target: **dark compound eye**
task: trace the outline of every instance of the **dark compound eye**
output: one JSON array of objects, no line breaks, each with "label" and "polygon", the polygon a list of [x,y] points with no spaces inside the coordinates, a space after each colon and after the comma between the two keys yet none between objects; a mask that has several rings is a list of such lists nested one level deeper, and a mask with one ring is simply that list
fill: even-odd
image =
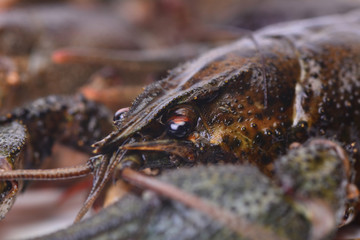
[{"label": "dark compound eye", "polygon": [[193,110],[189,107],[181,107],[183,108],[179,108],[172,112],[171,117],[168,119],[167,124],[167,132],[169,136],[177,138],[182,138],[186,136],[192,131],[196,121],[196,115]]},{"label": "dark compound eye", "polygon": [[129,108],[124,108],[117,110],[118,111],[114,114],[113,121],[122,121],[124,119],[125,115],[129,110]]},{"label": "dark compound eye", "polygon": [[168,133],[169,135],[177,138],[181,138],[184,137],[190,133],[191,129],[192,128],[188,118],[183,116],[177,116],[168,120]]}]

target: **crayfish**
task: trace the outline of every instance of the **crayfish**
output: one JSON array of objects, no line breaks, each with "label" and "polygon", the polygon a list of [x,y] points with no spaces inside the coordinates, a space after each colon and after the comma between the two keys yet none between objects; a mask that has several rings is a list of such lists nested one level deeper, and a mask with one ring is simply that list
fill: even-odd
[{"label": "crayfish", "polygon": [[[43,123],[44,129],[54,129],[58,132],[63,132],[62,125],[93,126],[97,120],[77,121],[87,115],[81,111],[90,103],[82,103],[80,109],[72,110],[71,104],[59,105],[59,101],[45,100],[47,108],[43,113],[32,116],[30,108],[20,108],[2,119],[4,140],[12,132],[18,140],[2,146],[3,161],[11,165],[0,173],[0,179],[5,180],[2,187],[6,201],[20,185],[19,180],[48,180],[78,177],[92,173],[94,177],[93,185],[88,198],[75,221],[80,220],[97,198],[108,181],[114,177],[153,191],[136,191],[89,219],[78,223],[67,229],[44,237],[50,239],[62,238],[79,239],[99,238],[116,239],[142,238],[147,239],[221,239],[327,239],[332,237],[338,226],[350,221],[358,200],[356,172],[359,166],[360,74],[360,13],[354,12],[346,15],[326,17],[271,26],[257,31],[232,43],[210,50],[199,57],[172,70],[165,79],[152,83],[136,98],[131,107],[119,110],[114,117],[115,130],[106,137],[92,145],[95,155],[85,164],[74,168],[50,170],[18,170],[19,166],[13,167],[15,159],[22,158],[23,149],[39,149],[31,144],[26,144],[26,131],[19,121],[26,125],[31,136],[33,120],[45,116]],[[162,174],[158,181],[137,172],[146,168],[157,169],[180,168],[185,169]],[[54,127],[51,122],[46,116],[55,116],[61,118]],[[92,133],[93,127],[82,127],[82,132]],[[91,116],[99,115],[103,116],[100,111]],[[64,134],[71,137],[78,134]],[[74,117],[78,112],[81,117]]]}]

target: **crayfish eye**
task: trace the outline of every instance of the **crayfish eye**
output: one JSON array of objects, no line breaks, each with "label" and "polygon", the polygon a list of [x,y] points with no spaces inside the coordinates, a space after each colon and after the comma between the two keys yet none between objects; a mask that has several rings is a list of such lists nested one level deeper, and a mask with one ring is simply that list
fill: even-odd
[{"label": "crayfish eye", "polygon": [[117,110],[115,114],[114,113],[113,121],[117,122],[118,121],[122,121],[124,119],[125,115],[129,110],[129,108],[122,108],[118,110]]},{"label": "crayfish eye", "polygon": [[169,136],[177,138],[182,138],[186,136],[192,131],[196,121],[196,115],[193,110],[189,107],[181,107],[172,112],[172,116],[168,119],[167,124],[167,132]]},{"label": "crayfish eye", "polygon": [[191,125],[189,122],[188,118],[181,116],[177,116],[168,120],[168,133],[169,135],[177,138],[181,138],[184,137],[189,134],[191,129]]}]

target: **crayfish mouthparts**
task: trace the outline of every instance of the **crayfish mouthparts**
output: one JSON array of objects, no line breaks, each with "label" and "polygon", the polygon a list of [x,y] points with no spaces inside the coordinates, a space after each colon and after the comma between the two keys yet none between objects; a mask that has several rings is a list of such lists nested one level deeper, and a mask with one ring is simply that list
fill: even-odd
[{"label": "crayfish mouthparts", "polygon": [[126,144],[120,147],[122,149],[130,150],[149,151],[158,151],[170,153],[178,156],[185,160],[187,160],[191,162],[195,161],[196,155],[195,150],[193,144],[189,141],[166,140],[156,140],[154,141],[138,142]]},{"label": "crayfish mouthparts", "polygon": [[[147,151],[162,152],[178,156],[190,162],[194,161],[196,157],[196,152],[193,143],[188,141],[168,140],[155,140],[155,141],[124,143],[111,153],[104,154],[94,158],[90,164],[94,175],[94,180],[92,188],[88,197],[79,212],[74,222],[79,222],[93,204],[94,202],[100,194],[103,188],[110,178],[114,176],[121,175],[117,178],[122,178],[122,173],[124,169],[141,169],[144,165],[144,161],[138,152]],[[154,164],[156,167],[156,164],[165,165],[160,161]],[[133,154],[132,151],[136,151]]]}]

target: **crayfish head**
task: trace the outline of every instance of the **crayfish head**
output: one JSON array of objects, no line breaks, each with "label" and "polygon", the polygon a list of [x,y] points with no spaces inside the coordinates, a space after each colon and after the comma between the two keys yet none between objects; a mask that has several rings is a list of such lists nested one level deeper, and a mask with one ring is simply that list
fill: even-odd
[{"label": "crayfish head", "polygon": [[[163,111],[157,118],[141,129],[126,137],[122,137],[124,131],[121,127],[121,123],[126,116],[127,113],[121,109],[115,115],[114,120],[119,129],[97,144],[97,150],[100,149],[102,153],[106,152],[125,151],[124,159],[128,159],[125,156],[137,154],[142,156],[140,162],[141,167],[152,167],[156,168],[173,167],[185,164],[191,164],[201,161],[209,161],[212,156],[217,156],[224,154],[219,147],[211,144],[208,130],[202,121],[201,112],[197,105],[191,104],[179,104]],[[114,142],[118,143],[115,146]]]},{"label": "crayfish head", "polygon": [[96,199],[104,185],[111,177],[122,174],[124,168],[131,168],[136,169],[151,168],[160,169],[176,167],[180,165],[192,165],[201,160],[213,155],[208,153],[214,153],[213,148],[209,143],[207,139],[206,129],[202,123],[201,118],[196,105],[188,104],[180,104],[166,109],[146,124],[141,127],[134,125],[130,125],[125,127],[129,112],[118,111],[115,116],[115,125],[119,128],[99,142],[95,144],[95,153],[100,153],[98,156],[94,157],[91,163],[94,175],[94,181],[93,188],[87,200],[77,216],[76,221],[79,221]]}]

